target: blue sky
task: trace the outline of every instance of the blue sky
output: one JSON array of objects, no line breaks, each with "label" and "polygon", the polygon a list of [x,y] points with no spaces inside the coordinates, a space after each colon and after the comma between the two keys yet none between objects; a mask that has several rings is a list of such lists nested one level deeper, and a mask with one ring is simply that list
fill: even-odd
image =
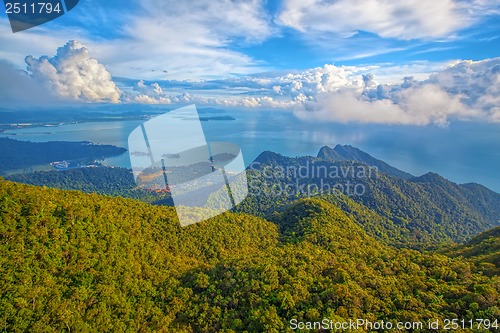
[{"label": "blue sky", "polygon": [[[380,146],[380,156],[397,165],[399,153],[412,155],[411,164],[443,173],[458,166],[468,165],[470,169],[455,179],[477,180],[461,176],[486,173],[490,184],[498,184],[495,174],[498,157],[493,149],[476,160],[466,153],[462,157],[432,156],[441,168],[419,159],[416,146],[438,144],[443,152],[456,150],[454,137],[444,136],[450,129],[465,129],[463,140],[473,146],[477,141],[486,147],[494,146],[500,121],[500,2],[496,0],[268,0],[196,0],[190,1],[154,0],[80,0],[79,4],[66,15],[39,27],[13,34],[5,14],[0,14],[0,97],[3,109],[75,104],[73,111],[88,107],[88,103],[153,104],[170,109],[189,104],[206,107],[263,111],[262,116],[270,112],[289,112],[299,127],[310,128],[325,126],[328,138],[337,126],[377,128],[380,135],[387,133],[387,141],[370,145],[372,138],[355,143],[372,150]],[[411,142],[393,138],[395,128],[398,136],[410,133]],[[387,142],[406,144],[395,147]],[[324,144],[335,144],[327,139]]]},{"label": "blue sky", "polygon": [[[409,64],[417,62],[441,63],[459,59],[479,60],[498,56],[500,24],[499,16],[500,6],[497,1],[453,1],[449,0],[399,1],[394,5],[384,5],[384,1],[371,0],[365,1],[296,1],[248,1],[245,6],[229,1],[219,1],[219,6],[209,5],[218,1],[116,1],[81,0],[78,6],[65,16],[24,33],[8,34],[6,16],[2,16],[2,55],[21,67],[26,52],[35,56],[55,54],[54,44],[60,46],[70,39],[76,39],[82,42],[117,76],[152,79],[188,79],[224,77],[268,70],[301,70],[333,63],[337,65],[396,64]],[[154,59],[159,71],[168,70],[172,75],[154,74],[155,67],[150,59]],[[133,51],[127,57],[117,49]],[[204,63],[212,63],[214,67],[207,70]],[[197,61],[203,63],[201,68],[192,65]],[[185,40],[173,44],[172,39]],[[137,48],[145,47],[143,55]]]},{"label": "blue sky", "polygon": [[[5,13],[0,20],[0,68],[5,74],[3,93],[6,103],[23,94],[23,86],[32,86],[33,103],[40,103],[35,96],[53,95],[55,99],[95,102],[169,104],[173,105],[191,103],[236,107],[266,108],[291,110],[298,118],[325,121],[424,125],[433,124],[444,126],[454,120],[500,121],[499,71],[500,35],[500,2],[492,0],[409,0],[395,1],[373,0],[265,0],[113,1],[82,0],[74,9],[62,17],[41,26],[15,34],[11,33]],[[18,76],[12,68],[27,70],[26,75]]]},{"label": "blue sky", "polygon": [[[415,30],[407,34],[403,32],[387,33],[379,20],[373,19],[373,24],[368,24],[361,19],[359,23],[339,28],[317,27],[310,21],[316,19],[305,17],[297,23],[303,25],[303,30],[284,22],[284,18],[294,5],[292,1],[254,1],[253,6],[257,7],[262,6],[256,15],[267,27],[261,31],[262,36],[254,36],[248,41],[244,31],[234,35],[228,34],[229,41],[223,45],[229,50],[247,55],[257,64],[270,69],[304,69],[323,65],[327,63],[354,65],[380,63],[405,63],[417,61],[439,62],[460,59],[479,60],[498,56],[500,49],[500,20],[498,14],[500,10],[500,4],[490,1],[478,1],[462,2],[461,7],[454,1],[441,1],[448,6],[436,6],[429,11],[431,16],[434,12],[443,12],[435,23],[446,26],[442,31],[434,31],[421,22],[429,19],[424,11],[421,17],[417,14],[410,16],[415,22],[407,23],[401,17],[396,24],[403,25],[402,29]],[[155,1],[145,5],[151,12],[139,5],[137,1],[99,1],[91,0],[81,2],[76,12],[63,18],[57,24],[84,30],[90,38],[108,40],[126,39],[129,35],[121,31],[130,16],[146,17],[155,11]],[[412,11],[429,1],[417,1],[404,5],[405,1],[401,1],[401,8]],[[320,1],[300,1],[310,8],[317,4],[317,11],[323,8]],[[326,25],[336,26],[335,17],[325,17]],[[353,6],[363,7],[363,1],[346,1],[346,3],[360,3]],[[254,34],[255,27],[250,26],[246,29]],[[394,14],[387,19],[395,19],[400,15]],[[295,10],[302,10],[304,6],[299,6]],[[210,23],[208,19],[206,23],[210,31]],[[90,12],[93,18],[86,18]],[[198,11],[195,15],[204,15]],[[378,6],[382,12],[383,6]],[[373,12],[368,14],[376,16]]]}]

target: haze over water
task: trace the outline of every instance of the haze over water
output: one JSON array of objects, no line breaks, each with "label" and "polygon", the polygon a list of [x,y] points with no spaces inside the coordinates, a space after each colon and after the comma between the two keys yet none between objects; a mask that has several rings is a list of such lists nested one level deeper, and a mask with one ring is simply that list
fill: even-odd
[{"label": "haze over water", "polygon": [[[435,172],[456,183],[476,182],[500,193],[500,180],[498,176],[498,166],[500,162],[500,153],[495,143],[500,142],[500,133],[498,125],[467,122],[454,122],[446,127],[432,126],[423,126],[357,125],[300,121],[288,112],[270,110],[266,111],[228,110],[223,115],[232,116],[236,120],[217,120],[203,121],[202,124],[208,141],[226,141],[240,144],[247,166],[263,151],[268,150],[290,156],[316,155],[319,149],[325,145],[333,147],[337,144],[350,144],[398,168],[418,176],[427,172]],[[36,142],[53,141],[88,141],[101,144],[109,144],[127,148],[127,137],[133,129],[141,124],[144,120],[120,120],[116,121],[87,122],[48,127],[37,127],[7,130],[0,136]],[[105,163],[113,166],[130,167],[130,161],[127,153],[118,157],[107,159]]]}]

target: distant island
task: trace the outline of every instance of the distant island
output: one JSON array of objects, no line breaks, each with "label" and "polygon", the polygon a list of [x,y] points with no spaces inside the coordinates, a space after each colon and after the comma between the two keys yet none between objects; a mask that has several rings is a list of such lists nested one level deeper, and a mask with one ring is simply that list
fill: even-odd
[{"label": "distant island", "polygon": [[230,116],[213,116],[211,117],[199,117],[200,121],[229,121],[236,120],[236,119]]}]

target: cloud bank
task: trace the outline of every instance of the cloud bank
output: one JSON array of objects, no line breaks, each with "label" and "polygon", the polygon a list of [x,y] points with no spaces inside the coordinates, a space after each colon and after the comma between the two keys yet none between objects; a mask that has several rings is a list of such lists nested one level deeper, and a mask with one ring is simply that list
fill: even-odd
[{"label": "cloud bank", "polygon": [[7,79],[0,82],[0,95],[5,101],[24,100],[28,88],[31,93],[28,100],[42,103],[53,99],[92,102],[133,103],[177,105],[190,104],[267,109],[280,109],[292,111],[299,119],[310,121],[327,121],[345,123],[372,123],[406,125],[424,125],[435,124],[443,126],[454,120],[466,120],[500,122],[500,57],[481,61],[458,61],[441,70],[431,74],[424,79],[405,77],[396,83],[380,83],[372,73],[377,70],[377,66],[337,66],[330,64],[301,71],[288,72],[269,72],[247,76],[209,81],[136,81],[133,87],[122,86],[125,92],[120,90],[105,67],[89,55],[87,48],[77,41],[71,41],[58,49],[54,58],[26,56],[27,72],[15,70],[5,62],[0,62],[0,74]]},{"label": "cloud bank", "polygon": [[[146,84],[140,80],[134,89],[139,93],[134,97],[129,95],[129,101],[142,103],[167,104],[189,103],[206,104],[237,107],[290,109],[301,120],[318,121],[394,124],[401,125],[425,125],[434,124],[443,126],[454,120],[472,120],[500,122],[500,58],[477,61],[460,61],[430,75],[425,80],[417,80],[412,77],[403,77],[399,83],[387,84],[377,82],[369,67],[343,66],[328,65],[303,71],[278,75],[266,73],[255,76],[199,83],[196,87],[201,94],[168,95],[159,83]],[[229,96],[207,97],[213,89],[214,85],[235,93]],[[207,91],[202,91],[205,84]]]},{"label": "cloud bank", "polygon": [[426,125],[430,124],[445,125],[452,119],[472,119],[479,114],[474,110],[469,110],[461,101],[459,96],[451,95],[438,86],[431,84],[417,84],[412,87],[397,89],[385,97],[368,99],[366,95],[371,92],[368,90],[362,91],[343,89],[328,93],[322,93],[316,96],[315,100],[305,103],[293,111],[297,117],[306,120],[315,120],[345,123],[353,122],[360,123],[373,123],[407,125]]}]

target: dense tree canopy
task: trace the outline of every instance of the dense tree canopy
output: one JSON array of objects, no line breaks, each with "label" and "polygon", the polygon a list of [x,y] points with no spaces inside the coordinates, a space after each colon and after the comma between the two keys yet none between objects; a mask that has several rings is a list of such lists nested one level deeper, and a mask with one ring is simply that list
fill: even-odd
[{"label": "dense tree canopy", "polygon": [[[500,317],[499,299],[500,281],[497,274],[482,274],[482,264],[459,256],[454,258],[435,253],[393,248],[366,233],[363,227],[364,212],[371,213],[361,209],[346,214],[336,202],[319,199],[300,199],[273,215],[274,224],[259,217],[240,213],[228,213],[186,228],[180,228],[173,207],[155,206],[134,200],[31,186],[1,180],[0,187],[0,330],[11,332],[93,331],[106,332],[285,332],[290,331],[290,320],[315,321],[325,318],[338,321],[360,318],[390,321],[409,321],[451,318],[471,319]],[[498,241],[498,233],[490,235]]]}]

